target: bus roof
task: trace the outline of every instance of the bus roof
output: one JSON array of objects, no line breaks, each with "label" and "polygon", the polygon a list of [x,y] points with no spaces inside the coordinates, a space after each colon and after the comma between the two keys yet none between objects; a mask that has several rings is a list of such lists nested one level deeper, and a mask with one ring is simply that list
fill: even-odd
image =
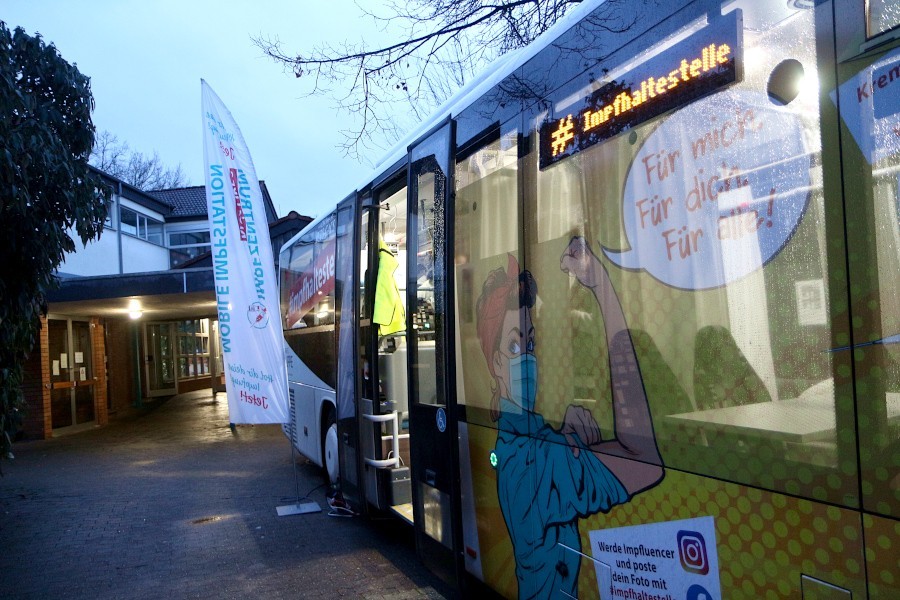
[{"label": "bus roof", "polygon": [[438,108],[430,117],[424,120],[399,142],[377,163],[374,171],[358,187],[363,187],[380,175],[408,152],[408,147],[438,123],[449,117],[457,116],[511,73],[522,66],[557,39],[563,32],[573,26],[607,0],[587,0],[571,9],[550,28],[529,45],[509,52],[499,57],[467,84],[461,88]]}]

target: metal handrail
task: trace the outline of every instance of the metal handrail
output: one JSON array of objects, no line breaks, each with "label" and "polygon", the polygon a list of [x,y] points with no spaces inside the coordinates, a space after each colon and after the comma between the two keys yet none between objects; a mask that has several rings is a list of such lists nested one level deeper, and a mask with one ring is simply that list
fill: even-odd
[{"label": "metal handrail", "polygon": [[[377,460],[366,457],[364,459],[366,464],[380,469],[387,468],[396,468],[400,467],[399,446],[400,433],[398,433],[399,429],[399,415],[397,411],[379,415],[367,414],[362,414],[363,417],[372,422],[376,423],[393,422],[392,435],[388,436],[382,436],[382,439],[390,437],[392,442],[392,452],[393,458]],[[404,434],[407,439],[409,434]]]}]

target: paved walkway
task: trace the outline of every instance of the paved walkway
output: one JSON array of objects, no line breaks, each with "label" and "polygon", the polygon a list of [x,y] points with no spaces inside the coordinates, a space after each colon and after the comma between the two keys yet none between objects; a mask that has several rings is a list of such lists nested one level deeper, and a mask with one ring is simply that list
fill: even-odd
[{"label": "paved walkway", "polygon": [[299,489],[323,506],[322,513],[278,517],[275,507],[296,502],[297,492],[289,443],[278,426],[239,426],[231,432],[223,395],[217,403],[207,391],[177,396],[153,409],[145,409],[102,428],[45,441],[14,443],[15,460],[1,463],[4,474],[0,479],[0,599],[51,598],[157,598],[450,598],[454,592],[426,570],[416,558],[411,529],[395,521],[329,517],[320,471],[298,456]]}]

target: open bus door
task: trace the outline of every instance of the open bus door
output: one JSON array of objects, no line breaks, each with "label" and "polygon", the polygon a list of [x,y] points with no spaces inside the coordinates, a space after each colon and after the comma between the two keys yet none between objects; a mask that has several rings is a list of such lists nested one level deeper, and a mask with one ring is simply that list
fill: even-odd
[{"label": "open bus door", "polygon": [[356,378],[356,348],[358,343],[357,332],[360,324],[359,307],[355,301],[359,279],[357,275],[358,266],[355,259],[357,237],[356,220],[358,216],[356,193],[339,203],[337,209],[335,267],[336,276],[337,342],[338,349],[337,364],[348,366],[341,370],[337,379],[334,435],[330,431],[330,422],[327,413],[323,418],[323,443],[324,461],[327,471],[334,463],[329,454],[336,451],[341,493],[348,505],[362,511],[365,507],[359,451],[360,429],[358,419],[358,392]]},{"label": "open bus door", "polygon": [[407,327],[409,350],[409,404],[412,495],[417,551],[426,566],[449,582],[456,584],[462,582],[461,517],[458,483],[458,439],[453,367],[450,360],[453,356],[452,270],[448,254],[452,247],[449,229],[453,220],[444,217],[451,213],[451,146],[453,121],[448,121],[412,146],[409,154],[408,199]]}]

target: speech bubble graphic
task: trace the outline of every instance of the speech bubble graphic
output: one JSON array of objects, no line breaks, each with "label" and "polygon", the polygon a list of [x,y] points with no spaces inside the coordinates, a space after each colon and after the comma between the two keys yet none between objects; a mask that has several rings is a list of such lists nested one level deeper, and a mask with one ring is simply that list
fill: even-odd
[{"label": "speech bubble graphic", "polygon": [[664,284],[683,289],[698,290],[719,287],[741,278],[765,265],[781,251],[803,218],[809,198],[811,157],[805,148],[801,120],[788,109],[774,106],[763,93],[728,91],[708,97],[678,111],[662,123],[645,141],[629,169],[623,196],[623,219],[630,250],[602,249],[614,264],[629,270],[645,270]]}]

